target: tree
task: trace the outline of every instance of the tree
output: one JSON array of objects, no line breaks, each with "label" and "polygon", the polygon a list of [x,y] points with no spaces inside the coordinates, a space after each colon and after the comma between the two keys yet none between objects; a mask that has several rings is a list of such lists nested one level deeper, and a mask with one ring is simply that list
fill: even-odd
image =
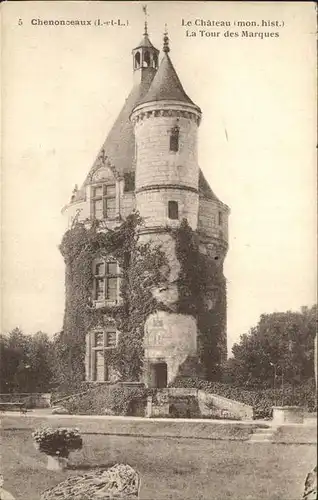
[{"label": "tree", "polygon": [[53,345],[48,336],[42,332],[37,332],[34,336],[25,334],[18,328],[16,328],[6,335],[0,335],[0,393],[17,392],[45,392],[49,390],[53,373],[53,366],[52,361],[54,357]]},{"label": "tree", "polygon": [[296,386],[314,377],[314,341],[316,330],[317,305],[310,308],[304,306],[300,312],[290,312],[265,314],[260,317],[259,323],[246,334],[242,335],[239,342],[232,347],[233,358],[229,359],[226,370],[230,379],[234,382],[244,386],[272,387],[274,383],[274,376],[282,382]]},{"label": "tree", "polygon": [[45,333],[40,331],[33,335],[30,339],[27,350],[27,355],[29,370],[28,369],[29,384],[32,389],[32,392],[45,392],[49,390],[54,370],[54,348],[52,342]]}]

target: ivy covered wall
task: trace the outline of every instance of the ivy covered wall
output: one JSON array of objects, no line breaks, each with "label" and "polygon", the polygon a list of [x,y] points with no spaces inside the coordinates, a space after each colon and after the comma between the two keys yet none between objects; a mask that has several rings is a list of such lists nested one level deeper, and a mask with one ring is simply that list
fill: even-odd
[{"label": "ivy covered wall", "polygon": [[[59,337],[60,367],[60,382],[75,386],[85,379],[85,336],[93,327],[102,326],[110,318],[116,323],[116,329],[120,332],[117,347],[106,352],[106,361],[119,371],[123,380],[130,381],[140,380],[142,374],[144,359],[144,328],[147,318],[156,311],[163,311],[192,316],[197,320],[198,334],[198,365],[204,377],[208,379],[218,378],[218,367],[225,349],[224,338],[226,315],[226,293],[222,267],[207,255],[202,254],[199,250],[199,236],[184,219],[178,229],[166,229],[175,241],[175,253],[180,265],[180,269],[177,280],[178,296],[177,302],[172,306],[162,301],[153,291],[160,286],[168,285],[169,277],[169,259],[161,247],[138,241],[138,234],[143,222],[137,213],[133,213],[115,229],[102,230],[96,220],[89,225],[77,222],[65,233],[60,248],[66,266],[65,283],[66,300],[63,329]],[[121,300],[119,304],[111,307],[106,306],[96,309],[92,302],[93,276],[93,260],[98,258],[111,256],[117,260],[122,272],[120,290]]]}]

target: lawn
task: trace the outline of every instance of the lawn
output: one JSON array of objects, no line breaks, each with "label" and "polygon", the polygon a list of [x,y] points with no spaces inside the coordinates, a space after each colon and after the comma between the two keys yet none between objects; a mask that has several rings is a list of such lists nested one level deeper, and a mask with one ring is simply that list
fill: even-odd
[{"label": "lawn", "polygon": [[2,433],[2,465],[5,482],[5,488],[15,496],[17,500],[39,500],[41,491],[58,483],[71,474],[78,474],[89,468],[112,465],[117,462],[127,463],[140,472],[142,480],[141,495],[142,500],[223,500],[227,499],[244,500],[300,500],[306,475],[316,462],[316,450],[314,445],[277,444],[249,443],[241,441],[216,441],[200,439],[119,436],[107,435],[84,435],[84,446],[81,452],[77,452],[72,455],[69,470],[59,473],[47,471],[45,467],[45,457],[34,449],[30,429],[12,430],[3,428]]}]

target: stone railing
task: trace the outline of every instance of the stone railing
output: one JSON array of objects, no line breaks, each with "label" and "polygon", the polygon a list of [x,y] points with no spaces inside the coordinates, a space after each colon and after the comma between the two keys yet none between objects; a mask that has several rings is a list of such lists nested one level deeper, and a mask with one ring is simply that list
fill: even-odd
[{"label": "stone railing", "polygon": [[0,402],[7,403],[24,403],[30,408],[46,408],[50,407],[50,401],[51,393],[2,393],[0,396]]},{"label": "stone railing", "polygon": [[205,416],[211,416],[212,419],[214,415],[224,419],[229,418],[236,418],[242,420],[253,420],[253,407],[237,401],[230,399],[224,397],[216,394],[211,394],[206,392],[202,390],[198,390],[198,400],[201,413]]},{"label": "stone railing", "polygon": [[[149,417],[173,415],[171,410],[174,406],[180,412],[188,416],[188,418],[194,418],[207,417],[220,419],[253,420],[253,407],[243,403],[214,394],[207,393],[206,391],[193,388],[167,388],[159,390],[155,399],[151,396],[148,397],[147,402],[146,416]],[[195,405],[194,400],[198,402]]]},{"label": "stone railing", "polygon": [[198,394],[198,389],[194,388],[176,388],[170,387],[172,388],[168,388],[160,389],[161,392],[168,395],[172,397],[176,397],[181,396],[181,397],[188,396],[197,396]]}]

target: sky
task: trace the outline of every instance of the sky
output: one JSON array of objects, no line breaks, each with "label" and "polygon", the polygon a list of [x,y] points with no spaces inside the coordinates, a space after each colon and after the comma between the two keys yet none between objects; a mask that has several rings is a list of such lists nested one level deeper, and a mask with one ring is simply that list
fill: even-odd
[{"label": "sky", "polygon": [[[199,163],[214,192],[231,210],[229,225],[229,249],[225,264],[228,293],[228,348],[259,321],[260,314],[297,309],[304,305],[312,305],[316,300],[316,18],[314,2],[170,2],[148,2],[148,26],[152,43],[161,50],[164,25],[168,25],[172,60],[187,94],[202,108],[203,118],[199,132]],[[2,5],[2,228],[1,248],[2,292],[2,332],[18,326],[28,334],[40,330],[53,334],[61,329],[64,309],[64,263],[57,247],[67,226],[60,209],[69,201],[73,185],[82,183],[132,87],[132,50],[142,38],[144,18],[140,2],[9,2]],[[44,26],[38,21],[51,20],[92,20],[92,26]],[[262,39],[257,36],[241,37],[241,31],[276,33],[280,35]],[[268,27],[239,27],[238,22],[262,24],[262,20],[281,24]],[[93,26],[98,17],[102,22],[120,19],[125,26]],[[194,26],[209,21],[230,21],[231,27]],[[201,35],[200,30],[214,32],[214,36]],[[226,30],[239,36],[224,36]]]}]

